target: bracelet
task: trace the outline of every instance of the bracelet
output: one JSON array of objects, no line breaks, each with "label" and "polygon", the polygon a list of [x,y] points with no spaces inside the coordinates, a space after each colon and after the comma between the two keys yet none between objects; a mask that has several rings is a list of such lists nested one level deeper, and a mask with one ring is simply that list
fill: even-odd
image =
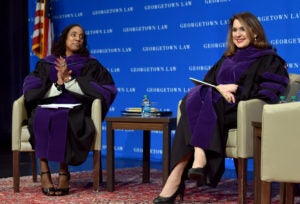
[{"label": "bracelet", "polygon": [[64,84],[60,85],[56,82],[54,84],[58,91],[63,91],[64,87]]}]

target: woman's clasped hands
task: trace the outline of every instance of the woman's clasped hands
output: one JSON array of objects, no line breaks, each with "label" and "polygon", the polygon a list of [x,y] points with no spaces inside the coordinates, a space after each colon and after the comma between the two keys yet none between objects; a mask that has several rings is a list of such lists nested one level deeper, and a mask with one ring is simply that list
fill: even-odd
[{"label": "woman's clasped hands", "polygon": [[70,70],[67,68],[67,64],[65,59],[64,58],[60,56],[55,62],[55,67],[57,71],[57,75],[58,79],[57,83],[60,84],[64,84],[62,83],[67,82],[69,81],[71,76],[72,70]]}]

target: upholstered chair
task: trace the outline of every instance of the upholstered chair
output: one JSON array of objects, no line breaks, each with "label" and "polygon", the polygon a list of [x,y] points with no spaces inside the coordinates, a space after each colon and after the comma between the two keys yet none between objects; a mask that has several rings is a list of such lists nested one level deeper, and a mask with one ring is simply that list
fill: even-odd
[{"label": "upholstered chair", "polygon": [[300,183],[300,164],[299,160],[300,150],[299,145],[300,147],[300,102],[292,102],[290,103],[272,105],[265,105],[263,109],[262,123],[261,146],[261,202],[266,204],[271,203],[271,182],[281,182],[281,203],[294,203],[294,183]]},{"label": "upholstered chair", "polygon": [[[26,110],[24,104],[24,95],[16,99],[13,104],[12,115],[12,141],[13,163],[13,184],[14,192],[19,192],[20,180],[20,152],[27,152],[31,154],[32,162],[32,167],[33,181],[36,182],[37,180],[36,159],[34,150],[29,142],[29,133],[27,125],[27,115]],[[93,189],[98,192],[99,183],[102,182],[102,178],[101,153],[102,124],[101,107],[101,100],[97,99],[93,101],[91,113],[91,117],[94,123],[96,131],[94,141],[90,150],[93,151]]]}]

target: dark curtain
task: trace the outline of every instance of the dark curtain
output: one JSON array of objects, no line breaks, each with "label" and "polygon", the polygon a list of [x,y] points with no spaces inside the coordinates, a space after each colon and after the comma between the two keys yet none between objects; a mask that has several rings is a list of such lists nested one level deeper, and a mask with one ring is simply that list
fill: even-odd
[{"label": "dark curtain", "polygon": [[6,0],[4,1],[0,1],[0,15],[1,29],[0,33],[1,45],[0,47],[1,51],[1,57],[0,92],[1,96],[0,103],[0,138],[2,146],[4,143],[10,148],[9,144],[11,139],[12,105],[13,101],[19,97],[22,93],[22,85],[24,77],[29,73],[29,49],[28,42],[29,38],[28,31],[28,0]]}]

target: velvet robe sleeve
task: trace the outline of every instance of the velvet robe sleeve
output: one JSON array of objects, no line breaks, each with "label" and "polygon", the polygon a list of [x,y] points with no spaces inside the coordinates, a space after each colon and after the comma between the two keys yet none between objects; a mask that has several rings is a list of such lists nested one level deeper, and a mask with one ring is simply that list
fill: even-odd
[{"label": "velvet robe sleeve", "polygon": [[27,112],[29,118],[31,115],[32,110],[35,109],[38,104],[43,104],[47,103],[47,100],[43,99],[44,96],[48,90],[49,90],[53,83],[50,79],[49,74],[49,69],[50,65],[44,61],[42,60],[37,63],[35,68],[34,71],[25,77],[23,85],[23,93],[25,100],[25,105]]},{"label": "velvet robe sleeve", "polygon": [[253,98],[257,98],[265,101],[268,103],[274,103],[278,102],[280,94],[283,94],[289,82],[289,78],[285,61],[277,55],[276,54],[272,55],[267,55],[262,57],[253,63],[246,73],[242,75],[238,83],[239,86],[237,94],[237,100],[247,100]]},{"label": "velvet robe sleeve", "polygon": [[[289,82],[289,78],[285,61],[280,57],[276,54],[269,54],[261,57],[251,64],[249,69],[240,77],[238,84],[238,90],[235,96],[237,101],[250,99],[257,98],[265,101],[268,103],[275,103],[279,101],[279,96],[283,93],[287,86]],[[214,84],[216,84],[216,78],[224,58],[223,56],[207,73],[204,78],[204,81]]]},{"label": "velvet robe sleeve", "polygon": [[89,100],[93,100],[93,99],[97,98],[101,99],[102,107],[102,118],[104,118],[109,109],[110,106],[113,102],[116,96],[117,92],[114,81],[111,75],[105,67],[100,64],[97,60],[91,59],[86,64],[80,76],[79,75],[76,79],[85,95],[84,97]]}]

